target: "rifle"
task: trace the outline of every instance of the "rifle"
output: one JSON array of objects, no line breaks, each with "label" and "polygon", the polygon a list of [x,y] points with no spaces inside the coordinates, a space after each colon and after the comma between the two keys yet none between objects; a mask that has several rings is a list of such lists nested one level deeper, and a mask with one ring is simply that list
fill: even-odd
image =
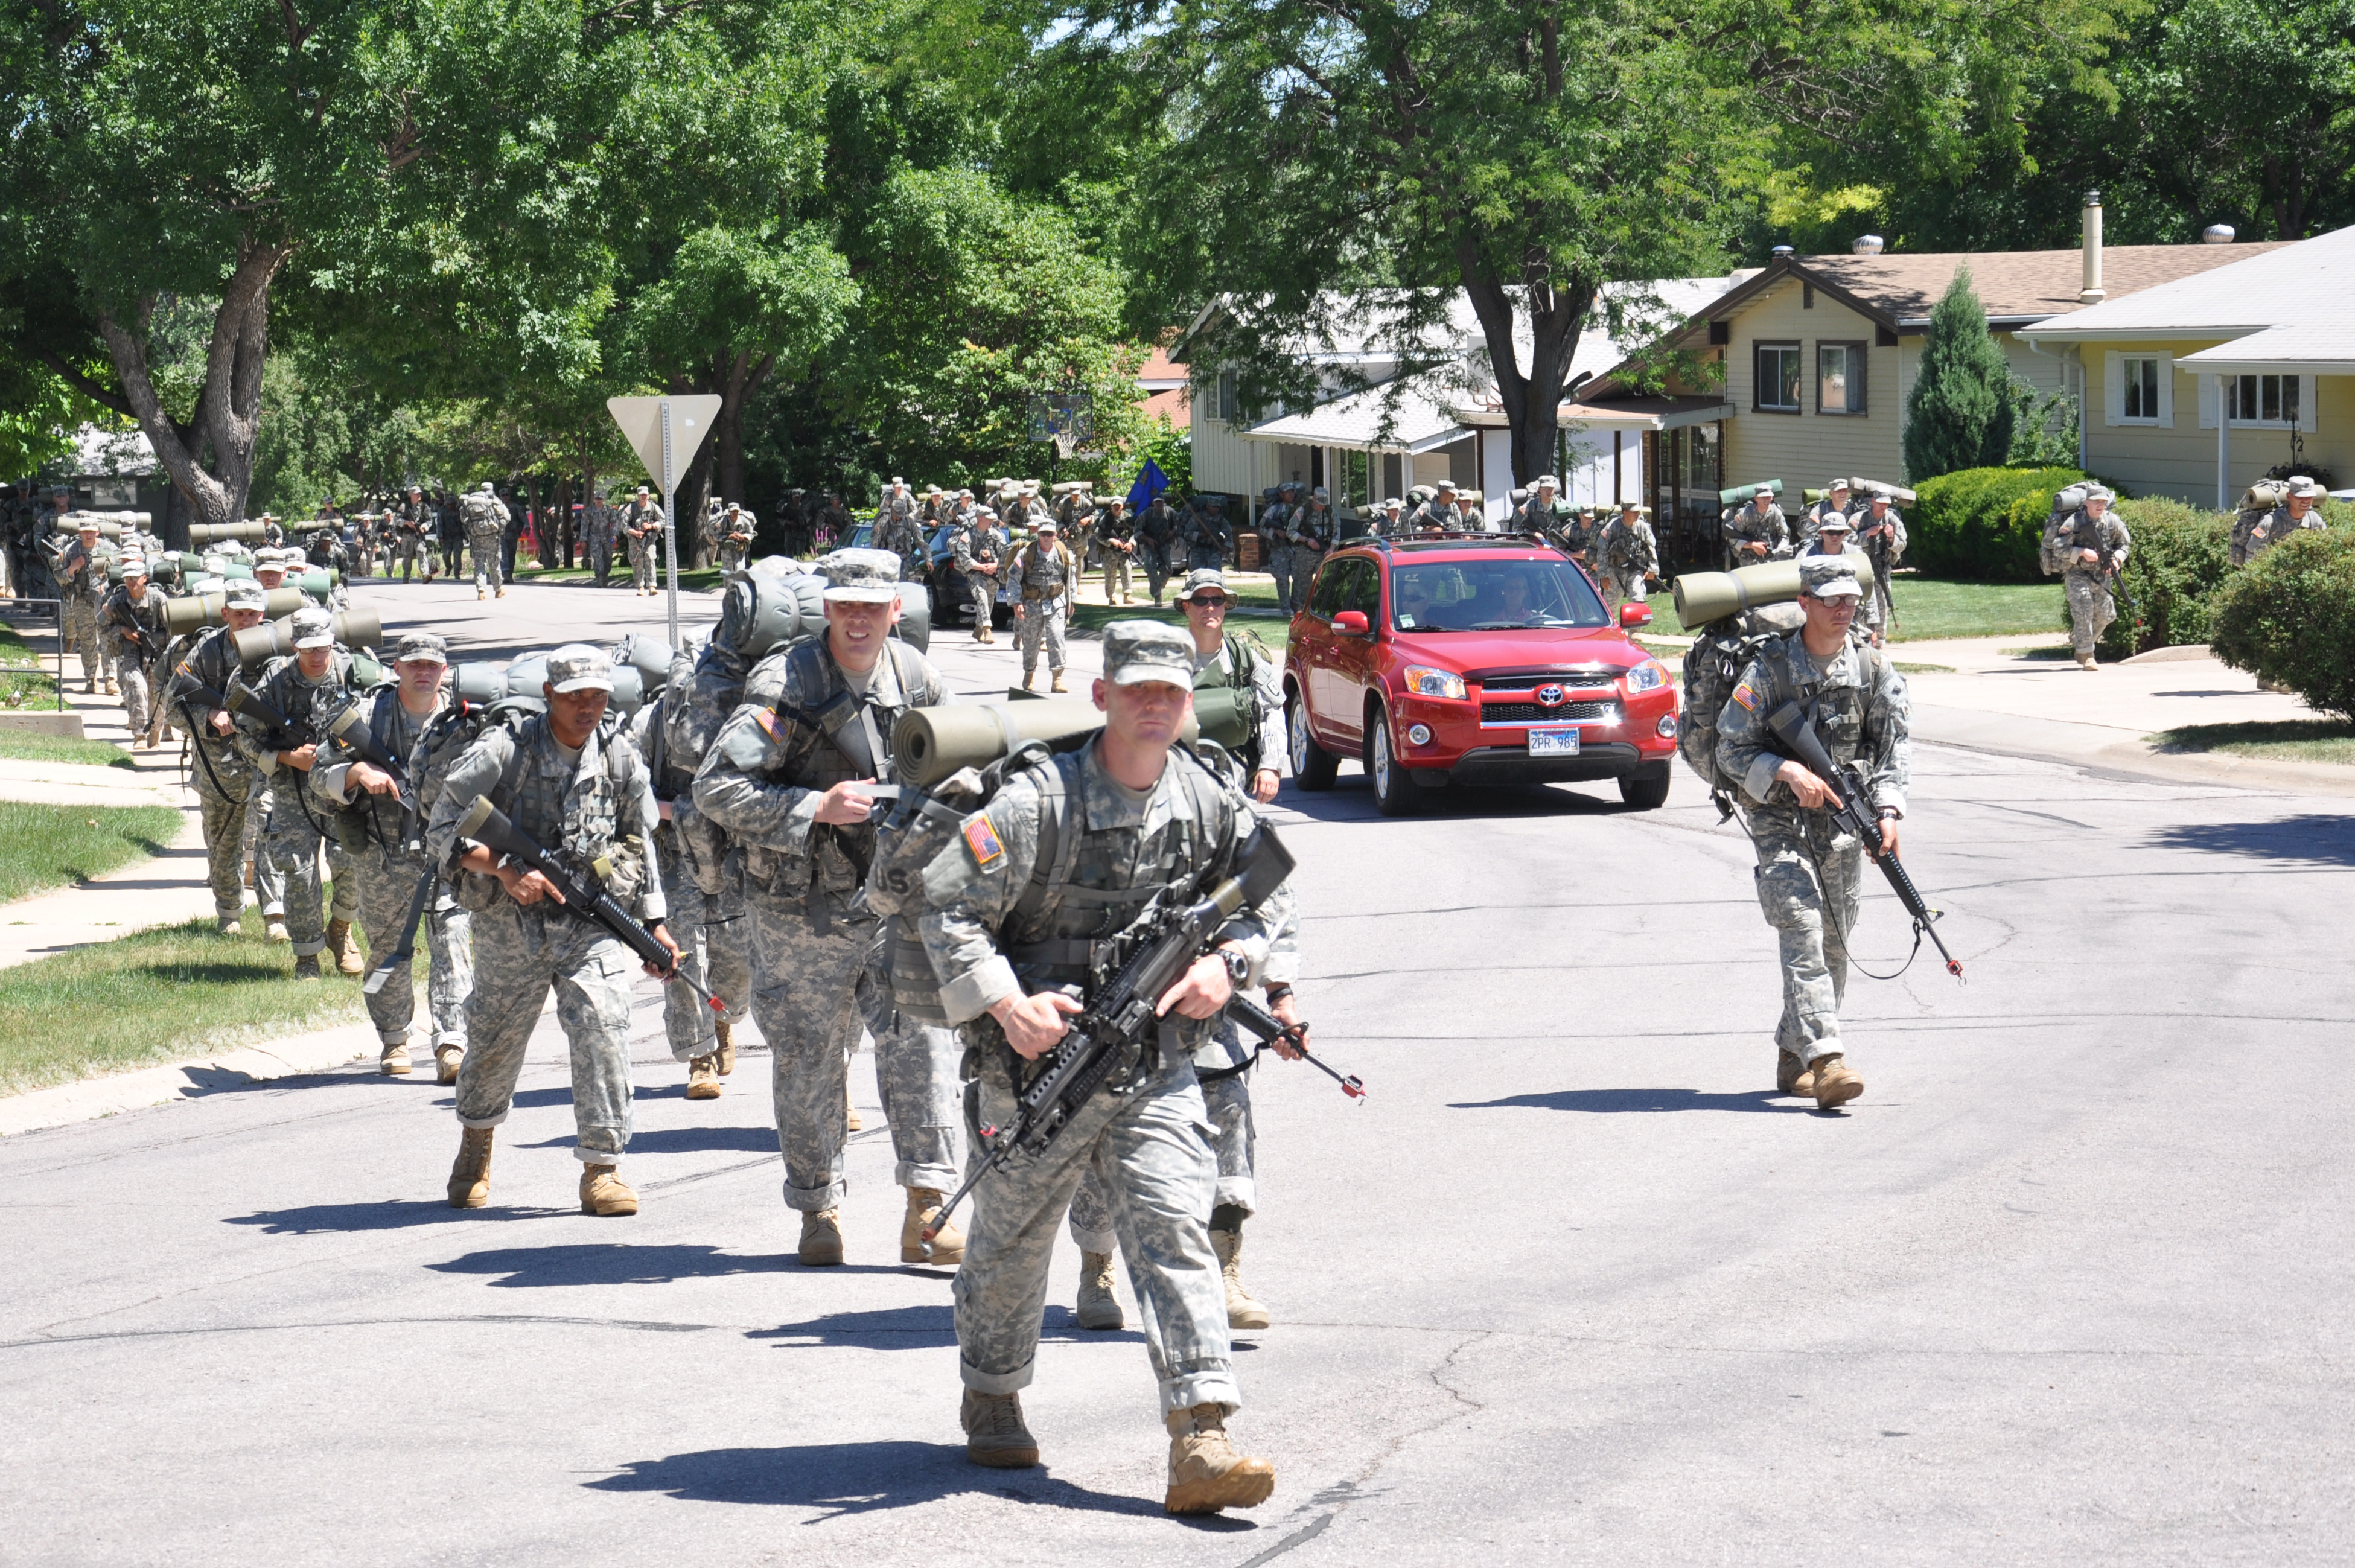
[{"label": "rifle", "polygon": [[[295,724],[280,709],[243,683],[233,683],[224,703],[233,714],[252,719],[264,725],[280,743],[278,751],[296,750],[317,740],[313,723]],[[332,837],[327,826],[313,814],[308,803],[307,771],[294,771],[296,802],[307,823],[324,840]]]},{"label": "rifle", "polygon": [[407,815],[412,818],[418,816],[418,806],[406,778],[407,769],[378,741],[361,712],[362,704],[356,700],[341,710],[326,726],[328,734],[368,763],[389,774],[395,781],[396,796]]},{"label": "rifle", "polygon": [[1210,936],[1236,914],[1263,901],[1281,885],[1295,863],[1271,828],[1261,823],[1241,848],[1233,875],[1196,903],[1175,909],[1156,899],[1129,927],[1104,944],[1095,967],[1099,982],[1080,1013],[1068,1019],[1068,1032],[1039,1060],[1039,1071],[1018,1091],[1016,1118],[1007,1128],[980,1128],[981,1156],[962,1186],[936,1211],[922,1235],[929,1243],[962,1200],[990,1169],[1010,1170],[1016,1157],[1039,1157],[1092,1095],[1119,1073],[1115,1093],[1131,1087],[1160,1021],[1156,1006],[1206,948]]},{"label": "rifle", "polygon": [[373,996],[380,992],[398,968],[413,958],[418,927],[439,876],[439,868],[431,868],[422,875],[400,928],[401,935],[398,945],[371,970],[360,987],[365,995]]},{"label": "rifle", "polygon": [[1334,1079],[1348,1097],[1361,1102],[1368,1097],[1361,1079],[1355,1075],[1345,1075],[1307,1051],[1302,1041],[1307,1027],[1305,1021],[1296,1026],[1285,1026],[1270,1011],[1238,993],[1227,1006],[1226,1012],[1262,1042],[1253,1051],[1252,1058],[1280,1040],[1288,1040],[1299,1052],[1302,1059]]},{"label": "rifle", "polygon": [[725,1014],[725,1004],[684,970],[669,947],[627,912],[603,884],[602,873],[592,867],[580,865],[570,853],[545,850],[501,813],[486,796],[479,796],[457,826],[458,835],[513,859],[538,872],[550,884],[561,903],[579,918],[593,921],[623,942],[666,979],[683,982],[714,1010]]},{"label": "rifle", "polygon": [[1947,969],[1958,981],[1964,980],[1962,966],[1945,947],[1933,925],[1944,912],[1928,909],[1896,854],[1886,850],[1878,817],[1873,814],[1863,777],[1853,763],[1835,763],[1798,703],[1788,700],[1769,716],[1768,726],[1787,749],[1785,754],[1816,773],[1833,790],[1833,820],[1841,829],[1858,837],[1881,869],[1913,921],[1915,954],[1925,934],[1936,947]]}]

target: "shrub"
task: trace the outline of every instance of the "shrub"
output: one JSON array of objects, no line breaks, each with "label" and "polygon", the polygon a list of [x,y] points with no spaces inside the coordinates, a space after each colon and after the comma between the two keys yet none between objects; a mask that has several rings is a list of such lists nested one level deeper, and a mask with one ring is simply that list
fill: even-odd
[{"label": "shrub", "polygon": [[1923,482],[1916,487],[1918,500],[1909,512],[1907,560],[1927,574],[1986,581],[2037,581],[2042,579],[2040,563],[2041,534],[2055,492],[2086,476],[2074,468],[1985,467],[1961,470]]},{"label": "shrub", "polygon": [[2131,549],[2123,572],[2117,620],[2105,631],[2101,645],[2121,657],[2162,646],[2202,644],[2211,641],[2214,594],[2232,571],[2228,556],[2232,514],[2206,511],[2167,497],[2120,501],[2116,510],[2130,532]]},{"label": "shrub", "polygon": [[1984,306],[1973,289],[1969,267],[1958,265],[1945,293],[1934,307],[1913,386],[1906,400],[1902,442],[1907,472],[1914,482],[1978,465],[2004,463],[2010,455],[2016,411],[2011,390],[2012,377],[2006,356],[1987,329]]},{"label": "shrub", "polygon": [[2211,645],[2222,662],[2297,692],[2317,710],[2355,722],[2355,530],[2300,530],[2263,554],[2249,568],[2232,573],[2213,596]]}]

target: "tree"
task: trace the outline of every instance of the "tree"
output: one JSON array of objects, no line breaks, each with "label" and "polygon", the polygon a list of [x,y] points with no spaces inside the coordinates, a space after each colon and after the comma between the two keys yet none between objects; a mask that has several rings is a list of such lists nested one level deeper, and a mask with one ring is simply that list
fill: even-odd
[{"label": "tree", "polygon": [[1959,267],[1934,309],[1914,383],[1906,402],[1902,447],[1910,483],[1963,469],[1998,465],[2009,458],[2015,416],[2009,368],[2003,351],[1987,329],[1985,310],[1972,286],[1967,265]]}]

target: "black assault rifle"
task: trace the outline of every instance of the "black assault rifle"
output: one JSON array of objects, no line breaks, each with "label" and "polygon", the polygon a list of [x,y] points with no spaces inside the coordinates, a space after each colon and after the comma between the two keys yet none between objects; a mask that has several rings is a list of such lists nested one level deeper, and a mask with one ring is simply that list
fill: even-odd
[{"label": "black assault rifle", "polygon": [[1913,921],[1915,952],[1924,935],[1935,945],[1950,974],[1963,981],[1963,968],[1947,949],[1933,926],[1943,912],[1928,909],[1895,852],[1884,849],[1882,832],[1861,773],[1853,763],[1836,763],[1815,731],[1804,709],[1794,700],[1778,707],[1766,722],[1786,749],[1785,755],[1809,768],[1829,787],[1833,795],[1832,815],[1837,827],[1859,838],[1881,869]]},{"label": "black assault rifle", "polygon": [[1167,907],[1157,900],[1124,932],[1103,943],[1095,970],[1099,980],[1080,1013],[1068,1018],[1069,1031],[1039,1060],[1037,1072],[1018,1090],[1016,1117],[1009,1126],[980,1128],[982,1157],[958,1190],[936,1211],[922,1234],[928,1243],[988,1170],[1010,1170],[1016,1157],[1039,1157],[1094,1093],[1120,1071],[1124,1085],[1141,1068],[1160,1023],[1156,1004],[1204,952],[1214,933],[1234,916],[1271,896],[1293,869],[1294,859],[1264,824],[1256,827],[1237,856],[1235,872],[1199,901],[1182,907]]},{"label": "black assault rifle", "polygon": [[479,796],[457,826],[458,835],[511,858],[540,874],[551,886],[559,902],[577,917],[595,922],[631,948],[647,965],[666,979],[683,982],[714,1010],[725,1014],[725,1004],[681,967],[671,949],[631,915],[604,886],[602,874],[593,867],[581,865],[570,852],[546,850],[507,819],[485,796]]},{"label": "black assault rifle", "polygon": [[406,778],[407,768],[394,758],[374,734],[362,712],[363,703],[355,700],[326,724],[327,733],[361,759],[390,776],[396,785],[395,794],[405,813],[413,819],[417,815],[417,804]]}]

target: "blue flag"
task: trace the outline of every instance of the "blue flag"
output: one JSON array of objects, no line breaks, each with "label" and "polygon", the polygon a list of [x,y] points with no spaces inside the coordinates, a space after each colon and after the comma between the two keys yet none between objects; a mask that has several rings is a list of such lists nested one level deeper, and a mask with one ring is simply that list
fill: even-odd
[{"label": "blue flag", "polygon": [[1154,461],[1148,458],[1141,473],[1127,495],[1127,506],[1132,516],[1139,515],[1151,501],[1169,488],[1169,480]]}]

